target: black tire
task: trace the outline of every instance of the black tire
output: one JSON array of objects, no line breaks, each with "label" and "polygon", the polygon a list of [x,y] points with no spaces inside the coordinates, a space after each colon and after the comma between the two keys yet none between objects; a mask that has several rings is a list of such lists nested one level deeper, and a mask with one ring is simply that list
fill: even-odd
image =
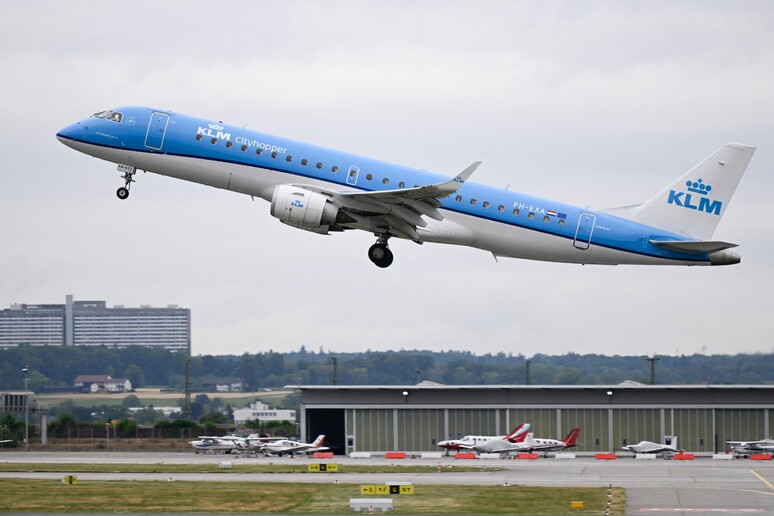
[{"label": "black tire", "polygon": [[377,243],[371,246],[368,253],[369,259],[376,265],[381,268],[388,268],[392,263],[394,258],[392,253],[386,245]]},{"label": "black tire", "polygon": [[117,197],[122,200],[124,200],[128,198],[129,194],[129,190],[124,187],[120,187],[116,192]]}]

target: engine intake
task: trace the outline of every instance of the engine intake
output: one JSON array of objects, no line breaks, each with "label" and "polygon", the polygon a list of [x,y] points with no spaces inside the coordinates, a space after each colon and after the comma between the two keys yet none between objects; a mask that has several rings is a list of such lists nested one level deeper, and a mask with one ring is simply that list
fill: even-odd
[{"label": "engine intake", "polygon": [[322,234],[328,234],[331,225],[335,224],[339,209],[324,195],[291,185],[280,185],[275,188],[272,198],[270,214],[284,223],[297,228]]}]

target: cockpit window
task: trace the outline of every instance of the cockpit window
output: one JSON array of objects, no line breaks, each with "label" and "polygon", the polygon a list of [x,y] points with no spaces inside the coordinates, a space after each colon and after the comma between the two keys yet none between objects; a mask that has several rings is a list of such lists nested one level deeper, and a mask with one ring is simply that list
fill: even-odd
[{"label": "cockpit window", "polygon": [[121,123],[123,117],[122,113],[111,111],[113,110],[107,110],[96,113],[91,116],[94,118],[98,118],[105,119],[109,121],[117,123]]}]

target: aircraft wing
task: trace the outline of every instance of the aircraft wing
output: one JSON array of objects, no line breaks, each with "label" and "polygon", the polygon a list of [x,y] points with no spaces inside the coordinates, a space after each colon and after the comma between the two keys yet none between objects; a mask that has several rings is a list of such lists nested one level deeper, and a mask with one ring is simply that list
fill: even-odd
[{"label": "aircraft wing", "polygon": [[441,205],[440,199],[456,192],[478,167],[481,162],[477,160],[454,178],[444,182],[402,189],[370,192],[335,192],[307,185],[296,185],[328,196],[352,219],[349,223],[361,228],[367,227],[375,232],[406,238],[421,244],[421,240],[415,228],[427,226],[424,216],[440,221],[445,219],[438,209]]}]

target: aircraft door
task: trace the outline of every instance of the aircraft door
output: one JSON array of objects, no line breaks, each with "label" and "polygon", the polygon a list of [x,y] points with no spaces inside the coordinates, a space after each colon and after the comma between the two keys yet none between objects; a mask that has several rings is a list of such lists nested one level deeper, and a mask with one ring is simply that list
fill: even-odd
[{"label": "aircraft door", "polygon": [[575,236],[573,243],[573,246],[581,250],[585,250],[589,248],[595,224],[596,218],[594,214],[584,212],[580,214]]},{"label": "aircraft door", "polygon": [[160,150],[163,144],[164,139],[170,116],[165,113],[154,112],[151,117],[146,135],[145,146],[150,149]]},{"label": "aircraft door", "polygon": [[349,169],[348,174],[346,179],[346,183],[350,185],[356,185],[359,173],[359,167],[353,166],[352,165]]}]

